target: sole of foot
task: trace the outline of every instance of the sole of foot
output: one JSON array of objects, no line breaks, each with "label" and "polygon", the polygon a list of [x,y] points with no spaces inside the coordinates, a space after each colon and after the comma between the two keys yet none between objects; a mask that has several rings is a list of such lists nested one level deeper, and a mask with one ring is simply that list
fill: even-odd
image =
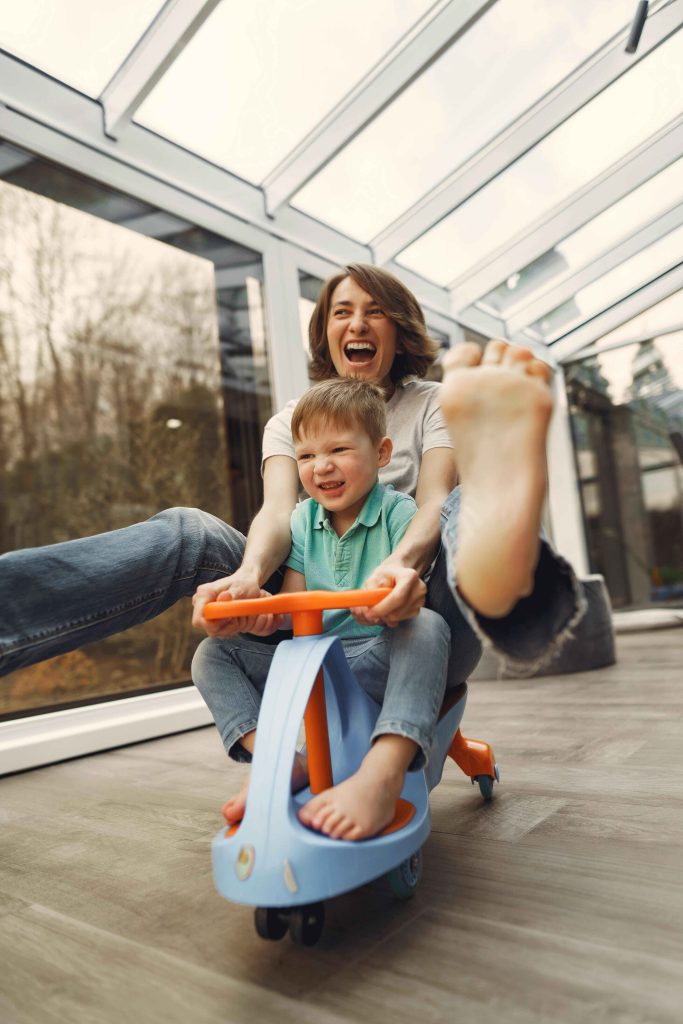
[{"label": "sole of foot", "polygon": [[540,522],[547,482],[545,445],[552,409],[551,370],[528,350],[494,340],[483,353],[477,345],[464,344],[451,351],[444,361],[444,378],[439,399],[453,444],[462,492],[455,571],[459,590],[476,611],[490,618],[507,615],[520,598],[531,592],[535,567],[538,559]]}]

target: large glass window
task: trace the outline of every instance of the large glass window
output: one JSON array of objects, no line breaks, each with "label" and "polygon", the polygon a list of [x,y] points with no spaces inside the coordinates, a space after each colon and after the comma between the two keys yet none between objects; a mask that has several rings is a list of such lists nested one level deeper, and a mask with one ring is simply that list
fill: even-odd
[{"label": "large glass window", "polygon": [[615,607],[643,607],[653,603],[683,605],[683,362],[683,352],[679,336],[665,334],[589,355],[566,366],[571,415],[591,569],[604,574]]},{"label": "large glass window", "polygon": [[[10,147],[0,146],[0,165],[6,169],[0,193],[0,551],[39,546],[130,525],[170,506],[198,506],[244,530],[260,504],[260,439],[265,420],[271,414],[267,341],[263,329],[261,255],[226,239]],[[0,689],[0,714],[15,714],[186,683],[197,636],[190,631],[188,603],[182,602],[154,621],[102,642],[11,674]]]}]

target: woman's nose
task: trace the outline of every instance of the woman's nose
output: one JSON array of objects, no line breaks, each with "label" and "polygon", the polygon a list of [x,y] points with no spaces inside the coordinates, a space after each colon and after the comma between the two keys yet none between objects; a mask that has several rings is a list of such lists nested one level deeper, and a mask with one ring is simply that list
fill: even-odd
[{"label": "woman's nose", "polygon": [[350,328],[353,333],[364,333],[367,328],[367,321],[364,313],[357,311],[352,314],[350,324]]}]

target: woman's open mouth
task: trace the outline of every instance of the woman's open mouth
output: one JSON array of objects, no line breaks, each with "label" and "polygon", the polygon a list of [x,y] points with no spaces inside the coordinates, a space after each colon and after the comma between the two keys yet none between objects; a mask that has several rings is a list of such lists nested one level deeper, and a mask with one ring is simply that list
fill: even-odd
[{"label": "woman's open mouth", "polygon": [[354,363],[361,364],[369,362],[373,359],[376,353],[376,347],[372,342],[366,341],[350,341],[344,347],[344,355],[350,363]]}]

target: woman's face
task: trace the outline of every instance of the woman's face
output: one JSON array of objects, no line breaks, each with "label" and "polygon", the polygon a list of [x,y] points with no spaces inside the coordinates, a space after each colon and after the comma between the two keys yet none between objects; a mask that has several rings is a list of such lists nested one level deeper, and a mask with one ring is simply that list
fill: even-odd
[{"label": "woman's face", "polygon": [[385,315],[378,303],[355,282],[353,278],[347,276],[336,288],[333,293],[327,326],[327,340],[333,365],[340,376],[367,379],[387,387],[391,385],[390,373],[397,351],[397,331],[395,323]]}]

